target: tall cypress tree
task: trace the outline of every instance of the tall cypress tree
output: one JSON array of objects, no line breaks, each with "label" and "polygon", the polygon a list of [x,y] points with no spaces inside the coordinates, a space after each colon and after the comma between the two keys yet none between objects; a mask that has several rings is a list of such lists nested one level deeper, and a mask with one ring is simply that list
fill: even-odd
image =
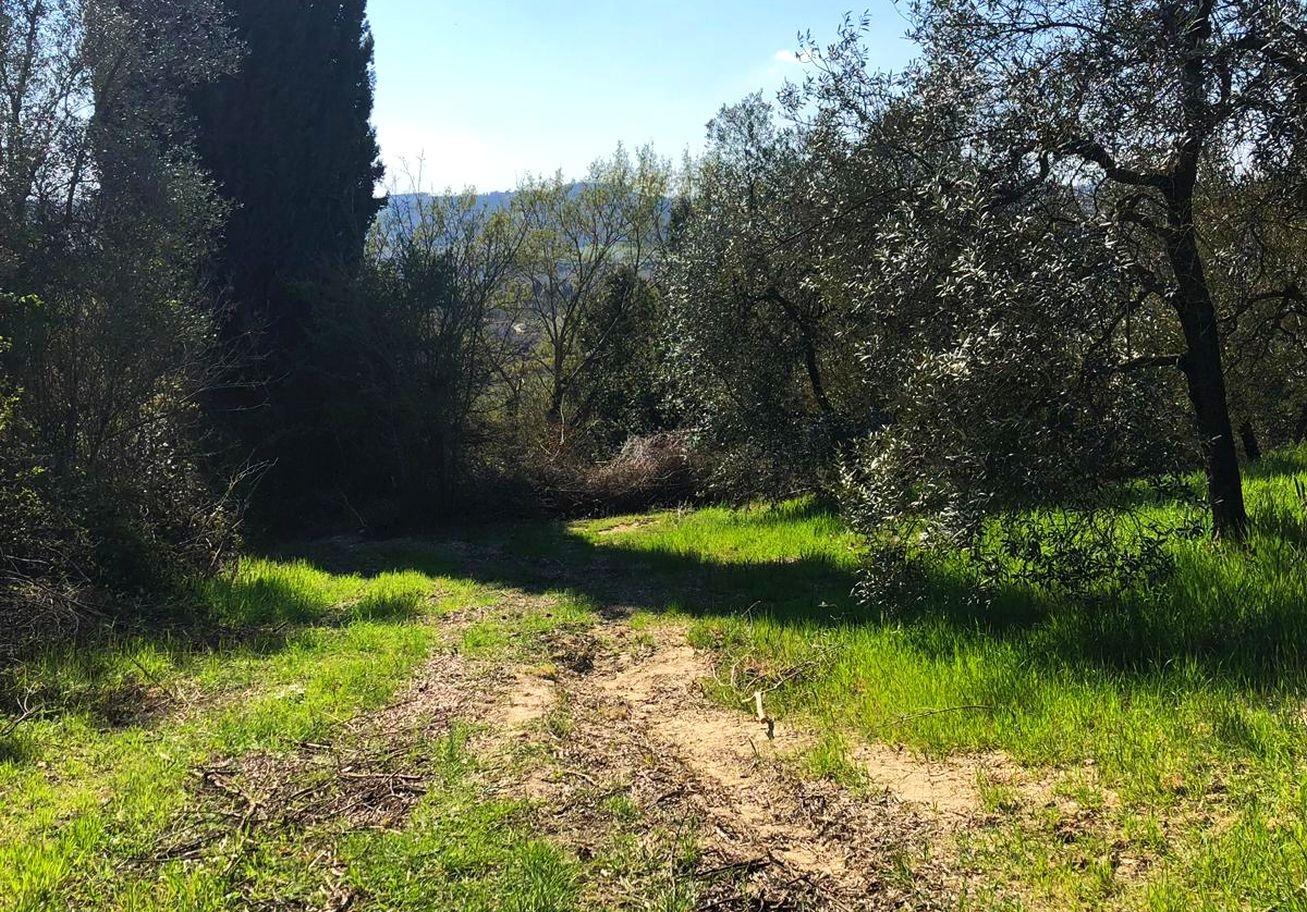
[{"label": "tall cypress tree", "polygon": [[229,338],[253,334],[262,341],[254,348],[278,372],[292,366],[312,307],[312,287],[351,272],[359,261],[367,231],[380,206],[373,191],[383,172],[375,132],[370,123],[373,101],[373,42],[366,16],[366,0],[224,0],[245,55],[239,71],[200,91],[193,99],[200,156],[233,208],[216,269],[232,300],[225,324]]},{"label": "tall cypress tree", "polygon": [[273,464],[253,506],[261,525],[307,522],[311,506],[331,485],[322,465],[325,394],[312,343],[327,295],[346,293],[362,258],[366,234],[382,203],[373,194],[383,171],[371,118],[373,102],[373,42],[366,16],[366,0],[223,0],[244,55],[238,71],[192,96],[198,154],[232,207],[222,245],[211,265],[228,303],[221,316],[223,334],[243,364],[229,393],[215,395],[210,404],[243,447],[239,456]]}]

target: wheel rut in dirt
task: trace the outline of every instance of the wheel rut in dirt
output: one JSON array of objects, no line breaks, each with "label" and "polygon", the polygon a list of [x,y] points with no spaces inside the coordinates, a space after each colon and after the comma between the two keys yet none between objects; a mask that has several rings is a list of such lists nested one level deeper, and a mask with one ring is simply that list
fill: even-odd
[{"label": "wheel rut in dirt", "polygon": [[[887,748],[863,754],[871,785],[854,791],[800,776],[792,759],[813,740],[811,733],[781,724],[772,737],[748,713],[723,706],[706,696],[701,685],[713,672],[708,656],[688,644],[684,627],[662,624],[638,631],[624,620],[608,620],[579,640],[574,634],[550,645],[550,657],[560,672],[547,678],[520,671],[513,692],[485,720],[484,752],[533,738],[549,755],[512,785],[537,805],[539,824],[583,856],[598,851],[603,824],[594,817],[598,799],[624,794],[662,826],[689,827],[703,851],[695,876],[702,890],[701,909],[924,909],[949,907],[957,884],[946,855],[949,834],[978,810],[973,771],[962,764],[929,764]],[[585,650],[584,672],[568,671],[570,653]]]}]

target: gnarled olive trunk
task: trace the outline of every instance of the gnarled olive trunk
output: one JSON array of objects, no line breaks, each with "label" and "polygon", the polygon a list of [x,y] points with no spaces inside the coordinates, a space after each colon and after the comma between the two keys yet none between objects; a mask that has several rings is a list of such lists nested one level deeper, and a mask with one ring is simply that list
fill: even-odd
[{"label": "gnarled olive trunk", "polygon": [[1170,228],[1167,238],[1167,254],[1176,279],[1176,290],[1173,303],[1184,332],[1186,351],[1181,361],[1204,455],[1214,530],[1216,537],[1239,541],[1247,536],[1247,516],[1234,431],[1229,411],[1218,324],[1193,226],[1191,202],[1185,200],[1172,206]]}]

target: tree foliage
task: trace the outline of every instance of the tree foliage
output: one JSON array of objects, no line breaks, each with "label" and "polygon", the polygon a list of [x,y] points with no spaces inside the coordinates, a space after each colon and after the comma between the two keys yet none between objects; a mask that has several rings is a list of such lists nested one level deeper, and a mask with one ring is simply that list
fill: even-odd
[{"label": "tree foliage", "polygon": [[223,0],[242,53],[239,67],[225,77],[202,84],[191,96],[201,160],[233,207],[216,260],[217,276],[227,285],[232,308],[225,321],[229,335],[263,334],[267,341],[254,349],[260,356],[277,355],[274,369],[283,369],[310,318],[314,287],[352,269],[361,259],[365,237],[380,206],[374,190],[383,173],[374,130],[370,123],[373,101],[373,40],[367,25],[365,0],[309,2],[302,0]]},{"label": "tree foliage", "polygon": [[944,68],[964,60],[977,110],[971,146],[994,153],[1002,183],[1023,190],[1022,179],[1065,186],[1082,200],[1080,219],[1109,227],[1118,259],[1144,271],[1147,297],[1126,306],[1161,310],[1176,330],[1175,349],[1158,355],[1158,364],[1168,360],[1183,376],[1208,477],[1210,505],[1217,534],[1242,538],[1247,522],[1228,398],[1219,303],[1213,295],[1213,269],[1229,259],[1212,247],[1214,222],[1198,203],[1212,185],[1267,181],[1279,184],[1286,194],[1299,185],[1304,121],[1304,11],[1299,3],[1229,0],[1155,0],[1127,5],[1091,0],[988,0],[958,4],[923,2],[914,7],[916,37],[923,42],[927,59]]},{"label": "tree foliage", "polygon": [[427,522],[475,499],[471,492],[490,482],[494,470],[487,464],[494,436],[493,393],[509,360],[520,349],[502,302],[527,232],[523,220],[479,207],[475,195],[417,199],[406,210],[389,210],[372,231],[360,277],[347,293],[328,297],[312,323],[309,359],[322,395],[309,417],[318,467],[311,482],[323,520],[344,512],[369,527]]},{"label": "tree foliage", "polygon": [[536,399],[544,405],[542,419],[562,444],[591,422],[604,378],[611,372],[617,356],[637,343],[629,334],[649,300],[648,281],[658,268],[665,228],[669,174],[665,165],[646,149],[632,158],[621,148],[611,158],[596,160],[583,182],[568,182],[561,175],[528,181],[519,191],[517,206],[529,232],[517,270],[519,311],[533,342],[525,369],[527,386],[540,386]]},{"label": "tree foliage", "polygon": [[880,420],[859,378],[855,358],[859,329],[852,323],[849,297],[824,280],[827,235],[823,228],[830,201],[815,169],[818,162],[808,132],[779,126],[772,107],[754,95],[740,104],[724,109],[709,127],[709,149],[696,168],[680,213],[669,259],[669,369],[677,403],[707,449],[719,454],[714,486],[732,494],[773,494],[805,488],[832,463],[839,444]]},{"label": "tree foliage", "polygon": [[0,237],[0,365],[4,372],[0,467],[7,488],[0,504],[7,533],[1,570],[8,597],[44,579],[46,586],[161,583],[212,565],[229,543],[232,521],[208,462],[197,400],[217,377],[219,357],[198,270],[224,213],[211,184],[193,160],[182,110],[184,93],[234,61],[221,11],[208,1],[7,0],[0,9],[0,78],[9,100],[4,121],[4,220]]}]

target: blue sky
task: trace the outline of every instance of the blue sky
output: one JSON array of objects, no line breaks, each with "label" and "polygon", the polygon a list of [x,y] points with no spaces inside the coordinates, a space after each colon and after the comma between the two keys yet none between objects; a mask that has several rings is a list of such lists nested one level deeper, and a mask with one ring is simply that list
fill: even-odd
[{"label": "blue sky", "polygon": [[701,149],[704,126],[720,107],[760,88],[771,94],[803,67],[791,56],[799,30],[810,30],[822,42],[832,39],[845,13],[870,7],[873,25],[869,43],[880,66],[897,69],[910,57],[910,46],[900,38],[905,24],[890,0],[866,0],[852,8],[847,0],[650,0],[644,3],[586,0],[370,0],[370,16],[377,43],[377,99],[374,117],[391,179],[407,190],[403,170],[415,171],[421,156],[423,189],[476,187],[483,191],[509,189],[526,173],[550,173],[560,168],[569,176],[579,176],[592,159],[612,151],[620,140],[632,147],[651,141],[662,155],[678,158],[684,149]]}]

